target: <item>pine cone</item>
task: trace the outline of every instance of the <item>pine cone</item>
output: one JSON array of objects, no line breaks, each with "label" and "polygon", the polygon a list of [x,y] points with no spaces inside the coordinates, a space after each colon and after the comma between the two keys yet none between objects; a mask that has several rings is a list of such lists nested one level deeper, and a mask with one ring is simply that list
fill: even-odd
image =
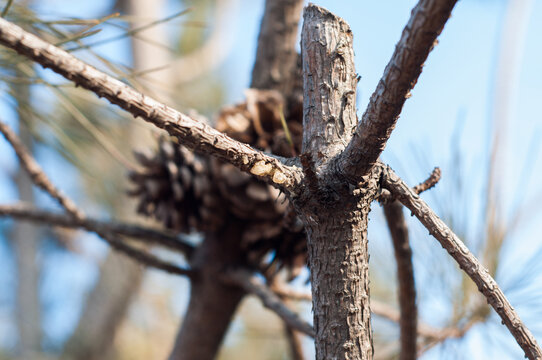
[{"label": "pine cone", "polygon": [[168,139],[162,136],[159,140],[157,153],[153,155],[146,153],[138,152],[134,153],[138,161],[144,168],[143,172],[132,171],[129,176],[136,188],[130,191],[129,195],[139,198],[137,212],[146,216],[150,216],[163,223],[166,227],[180,232],[201,231],[218,229],[223,223],[223,207],[220,203],[220,196],[217,196],[206,160],[195,155],[191,152]]},{"label": "pine cone", "polygon": [[[262,150],[284,157],[292,157],[300,152],[302,137],[302,117],[298,110],[298,106],[291,104],[287,105],[284,98],[279,92],[272,90],[247,89],[245,93],[247,102],[233,106],[226,107],[219,113],[216,123],[216,129],[235,139],[249,144]],[[291,143],[287,136],[287,130],[291,137]],[[285,116],[284,125],[280,117]]]},{"label": "pine cone", "polygon": [[[135,154],[144,168],[144,172],[131,172],[130,177],[137,187],[130,194],[139,197],[138,213],[154,217],[167,227],[179,231],[217,231],[229,219],[241,219],[243,224],[240,246],[244,248],[251,263],[260,264],[270,252],[274,255],[272,262],[277,269],[287,265],[293,278],[306,263],[306,237],[303,227],[285,196],[279,190],[240,171],[233,166],[213,158],[199,157],[170,140],[161,137],[156,155]],[[248,99],[245,103],[223,109],[217,119],[216,128],[236,139],[277,155],[288,157],[300,152],[302,128],[300,115],[290,108],[284,110],[285,102],[279,92],[249,89],[246,93]],[[286,129],[281,118],[285,114],[297,114],[292,118],[286,119]],[[291,135],[288,140],[287,129]]]}]

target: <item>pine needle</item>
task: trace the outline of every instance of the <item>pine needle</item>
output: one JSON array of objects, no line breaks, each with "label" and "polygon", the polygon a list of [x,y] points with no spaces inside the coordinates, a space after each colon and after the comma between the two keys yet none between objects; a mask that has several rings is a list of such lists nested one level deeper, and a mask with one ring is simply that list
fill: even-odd
[{"label": "pine needle", "polygon": [[287,123],[285,119],[283,106],[282,103],[279,107],[279,112],[281,123],[287,139],[292,151],[292,156],[296,156],[295,146],[294,146],[293,142]]},{"label": "pine needle", "polygon": [[13,2],[13,0],[8,0],[8,1],[1,14],[0,15],[2,18],[6,16]]}]

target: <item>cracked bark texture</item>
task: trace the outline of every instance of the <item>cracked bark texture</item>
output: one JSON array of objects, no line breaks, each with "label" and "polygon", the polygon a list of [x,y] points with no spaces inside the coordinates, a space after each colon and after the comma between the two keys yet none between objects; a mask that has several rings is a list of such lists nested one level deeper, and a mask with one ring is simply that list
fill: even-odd
[{"label": "cracked bark texture", "polygon": [[410,20],[404,29],[401,37],[378,85],[371,97],[369,104],[356,130],[354,137],[338,161],[338,166],[345,177],[354,184],[373,167],[383,150],[394,128],[403,106],[421,73],[424,63],[430,52],[436,44],[436,40],[448,19],[457,0],[420,0],[412,11]]},{"label": "cracked bark texture", "polygon": [[[269,181],[288,192],[308,232],[317,353],[317,359],[372,359],[368,285],[367,220],[371,202],[379,192],[378,186],[381,182],[415,214],[472,278],[503,320],[530,359],[542,359],[541,351],[532,335],[519,318],[491,277],[460,241],[418,196],[387,168],[374,165],[392,130],[405,98],[419,76],[422,64],[455,4],[452,0],[421,0],[416,8],[387,69],[352,140],[355,118],[355,73],[352,60],[351,35],[344,21],[311,4],[306,10],[302,49],[305,93],[304,116],[305,131],[302,159],[304,177],[296,166],[287,166],[279,159],[264,154],[141,94],[4,20],[0,18],[0,42],[39,63],[54,70],[79,85],[107,98],[135,116],[139,116],[183,140],[183,145],[229,162],[239,168]],[[330,36],[337,32],[344,32],[343,36]],[[274,181],[276,172],[281,175]]]},{"label": "cracked bark texture", "polygon": [[269,182],[285,191],[296,183],[295,169],[282,163],[277,157],[267,155],[218,131],[201,121],[192,118],[139,92],[120,81],[98,70],[73,56],[65,51],[46,42],[4,19],[0,19],[0,42],[42,65],[58,73],[67,79],[120,107],[136,117],[140,117],[144,120],[166,131],[172,136],[178,138],[181,144],[192,150],[211,155],[230,163],[240,169]]},{"label": "cracked bark texture", "polygon": [[352,45],[352,34],[347,23],[324,9],[310,4],[305,10],[302,37],[302,61],[304,88],[304,117],[303,156],[307,183],[302,194],[293,200],[307,231],[312,290],[316,351],[316,359],[372,359],[373,352],[370,319],[367,235],[368,212],[378,189],[378,173],[372,173],[362,180],[358,189],[329,174],[326,170],[330,160],[344,148],[350,139],[356,123],[355,98],[357,82]]}]

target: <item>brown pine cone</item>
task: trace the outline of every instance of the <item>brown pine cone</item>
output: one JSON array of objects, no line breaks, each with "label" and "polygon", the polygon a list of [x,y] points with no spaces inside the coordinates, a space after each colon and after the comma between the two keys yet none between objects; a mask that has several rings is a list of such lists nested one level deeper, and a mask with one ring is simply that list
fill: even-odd
[{"label": "brown pine cone", "polygon": [[168,228],[181,232],[200,231],[217,229],[222,225],[224,207],[220,202],[220,196],[217,196],[212,177],[209,170],[207,161],[181,146],[162,136],[158,143],[158,150],[154,155],[135,151],[135,156],[144,169],[142,172],[133,171],[128,176],[136,187],[129,191],[129,195],[140,198],[137,210],[140,214],[153,217],[164,224]]}]

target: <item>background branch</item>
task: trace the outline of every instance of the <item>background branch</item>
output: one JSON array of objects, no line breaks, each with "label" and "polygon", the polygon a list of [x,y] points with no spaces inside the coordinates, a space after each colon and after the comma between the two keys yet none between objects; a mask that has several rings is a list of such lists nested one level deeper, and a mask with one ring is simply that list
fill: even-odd
[{"label": "background branch", "polygon": [[19,160],[21,165],[29,175],[34,184],[45,191],[53,198],[69,213],[75,218],[84,218],[82,212],[78,209],[73,201],[65,196],[62,192],[53,185],[37,162],[30,153],[16,134],[12,131],[8,125],[1,121],[0,122],[0,131],[13,148]]},{"label": "background branch", "polygon": [[259,177],[283,189],[287,189],[296,183],[296,174],[300,173],[293,168],[286,166],[277,158],[265,154],[244,143],[239,142],[216,130],[203,122],[193,119],[147,96],[76,58],[65,51],[25,31],[21,28],[3,19],[0,19],[0,43],[10,48],[40,64],[45,68],[50,68],[75,84],[93,92],[119,106],[136,117],[138,116],[160,128],[165,130],[171,135],[178,138],[184,146],[197,151],[215,156],[243,170]]},{"label": "background branch", "polygon": [[[82,221],[86,221],[86,216],[75,204],[71,199],[66,196],[58,189],[54,185],[14,132],[5,124],[0,121],[0,130],[14,149],[19,160],[22,166],[29,174],[33,182],[55,198],[74,220]],[[113,247],[113,248],[146,265],[153,267],[172,273],[191,276],[192,272],[189,270],[181,268],[175,265],[161,260],[151,254],[142,251],[134,247],[123,242],[118,236],[106,231],[97,231],[95,232]]]},{"label": "background branch", "polygon": [[542,352],[533,335],[521,320],[495,281],[488,272],[462,242],[433,211],[410,187],[395,174],[391,168],[382,165],[383,186],[388,190],[411,211],[448,252],[475,283],[480,291],[486,298],[489,304],[493,307],[525,353],[526,357],[533,360],[542,358]]},{"label": "background branch", "polygon": [[11,217],[17,219],[43,223],[49,225],[70,228],[82,228],[88,231],[99,233],[113,233],[129,237],[144,243],[150,243],[162,246],[182,252],[188,259],[195,248],[170,231],[166,231],[144,227],[134,224],[114,222],[115,221],[102,221],[90,218],[77,218],[64,214],[54,213],[49,211],[38,209],[23,203],[9,205],[0,205],[0,216]]},{"label": "background branch", "polygon": [[298,71],[297,61],[298,57],[295,47],[297,41],[298,27],[304,0],[267,0],[265,4],[265,10],[259,33],[256,59],[252,73],[251,87],[261,89],[274,89],[280,91],[285,98],[289,98],[297,80],[301,77]]},{"label": "background branch", "polygon": [[414,86],[421,73],[425,60],[436,43],[436,39],[446,23],[457,0],[420,0],[412,12],[410,20],[404,29],[401,37],[379,83],[372,96],[366,110],[357,126],[354,136],[347,147],[338,160],[338,167],[347,179],[353,183],[357,183],[373,166],[382,152],[401,112],[404,102],[410,95],[410,91]]},{"label": "background branch", "polygon": [[398,298],[401,316],[399,321],[401,346],[400,357],[401,360],[410,360],[416,359],[417,345],[417,316],[416,293],[414,271],[412,261],[412,251],[409,241],[408,227],[403,214],[403,207],[401,203],[396,200],[383,205],[385,216],[392,240],[397,267],[398,291]]},{"label": "background branch", "polygon": [[242,288],[247,292],[255,295],[262,301],[263,305],[275,313],[289,326],[309,336],[314,337],[315,333],[313,327],[302,319],[294,312],[287,307],[283,303],[277,295],[259,279],[251,274],[249,271],[240,269],[228,272],[223,279],[226,283],[238,286]]}]

